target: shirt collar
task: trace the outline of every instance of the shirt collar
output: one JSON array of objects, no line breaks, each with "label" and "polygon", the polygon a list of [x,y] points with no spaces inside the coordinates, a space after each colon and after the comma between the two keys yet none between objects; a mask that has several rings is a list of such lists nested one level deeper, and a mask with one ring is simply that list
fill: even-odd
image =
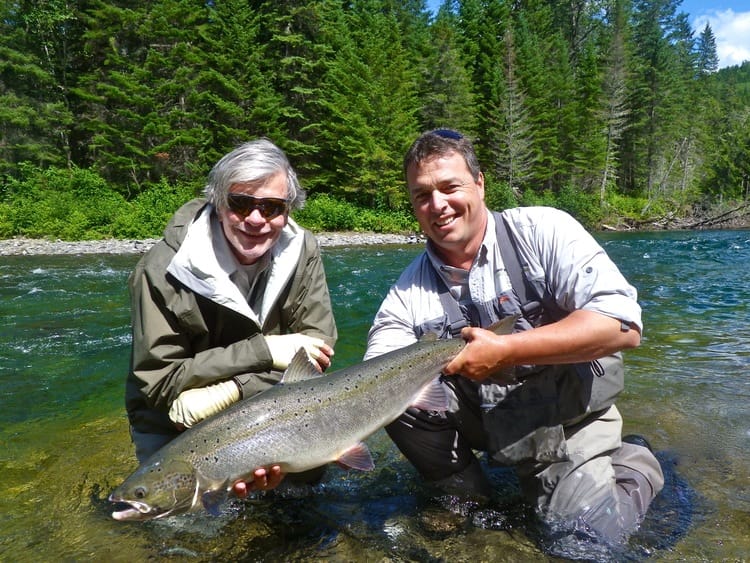
[{"label": "shirt collar", "polygon": [[[491,263],[497,247],[497,242],[495,234],[495,221],[492,213],[487,210],[487,222],[483,240],[470,268],[484,267]],[[468,276],[469,271],[451,266],[447,265],[439,256],[435,250],[432,241],[428,240],[426,246],[426,252],[435,269],[441,276],[449,287],[457,283],[462,283]]]}]

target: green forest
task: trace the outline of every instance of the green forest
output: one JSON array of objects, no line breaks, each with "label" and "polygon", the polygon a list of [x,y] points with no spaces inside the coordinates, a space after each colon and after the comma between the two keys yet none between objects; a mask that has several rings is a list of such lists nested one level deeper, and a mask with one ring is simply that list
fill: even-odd
[{"label": "green forest", "polygon": [[0,237],[143,238],[158,236],[170,215],[181,203],[200,193],[209,168],[224,154],[245,140],[265,136],[284,148],[308,193],[307,206],[294,217],[312,230],[408,231],[416,229],[403,182],[402,157],[419,132],[436,127],[456,128],[474,140],[487,181],[487,203],[496,210],[516,205],[552,205],[569,211],[590,228],[627,228],[716,214],[747,205],[750,188],[750,63],[719,70],[715,37],[710,27],[694,33],[678,0],[446,0],[436,14],[429,11],[424,0],[148,0],[5,0],[0,7]]}]

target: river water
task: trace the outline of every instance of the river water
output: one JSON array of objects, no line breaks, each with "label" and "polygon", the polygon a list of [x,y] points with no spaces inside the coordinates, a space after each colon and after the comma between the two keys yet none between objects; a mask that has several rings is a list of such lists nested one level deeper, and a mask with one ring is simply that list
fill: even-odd
[{"label": "river water", "polygon": [[[323,561],[519,561],[560,560],[543,554],[533,521],[527,515],[510,472],[491,470],[503,503],[484,520],[457,517],[429,520],[423,490],[411,469],[381,431],[368,441],[377,467],[370,473],[346,472],[332,466],[323,482],[306,498],[264,498],[232,505],[225,516],[213,517],[203,514],[146,523],[125,523],[112,521],[106,495],[135,468],[122,398],[130,341],[126,279],[138,256],[0,256],[0,561]],[[646,327],[641,347],[626,354],[627,388],[617,403],[625,419],[625,432],[647,435],[663,465],[668,482],[642,527],[622,553],[581,554],[589,559],[677,561],[745,560],[750,552],[750,327],[750,231],[685,232],[601,234],[598,238],[638,290]],[[419,249],[416,245],[323,249],[340,334],[334,370],[359,361],[370,321],[386,289]],[[572,549],[564,559],[580,555]]]}]

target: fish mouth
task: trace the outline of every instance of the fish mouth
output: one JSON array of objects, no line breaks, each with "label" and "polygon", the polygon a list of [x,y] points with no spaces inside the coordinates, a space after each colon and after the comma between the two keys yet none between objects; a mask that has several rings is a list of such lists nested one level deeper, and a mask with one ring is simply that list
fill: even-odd
[{"label": "fish mouth", "polygon": [[146,520],[160,517],[167,514],[157,514],[158,509],[149,505],[149,504],[133,500],[127,500],[110,495],[109,501],[115,504],[115,510],[111,513],[112,518],[118,521],[135,521]]}]

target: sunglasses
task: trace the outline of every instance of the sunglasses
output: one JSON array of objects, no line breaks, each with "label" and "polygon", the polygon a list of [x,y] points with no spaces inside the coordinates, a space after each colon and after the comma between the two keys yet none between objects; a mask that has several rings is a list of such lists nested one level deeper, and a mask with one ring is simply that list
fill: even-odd
[{"label": "sunglasses", "polygon": [[230,210],[244,218],[248,217],[254,210],[258,210],[264,219],[269,220],[288,212],[288,200],[280,198],[259,198],[244,194],[238,194],[230,193],[227,197],[227,205]]},{"label": "sunglasses", "polygon": [[439,128],[430,132],[442,138],[446,139],[459,140],[463,139],[464,136],[460,133],[451,129]]}]

